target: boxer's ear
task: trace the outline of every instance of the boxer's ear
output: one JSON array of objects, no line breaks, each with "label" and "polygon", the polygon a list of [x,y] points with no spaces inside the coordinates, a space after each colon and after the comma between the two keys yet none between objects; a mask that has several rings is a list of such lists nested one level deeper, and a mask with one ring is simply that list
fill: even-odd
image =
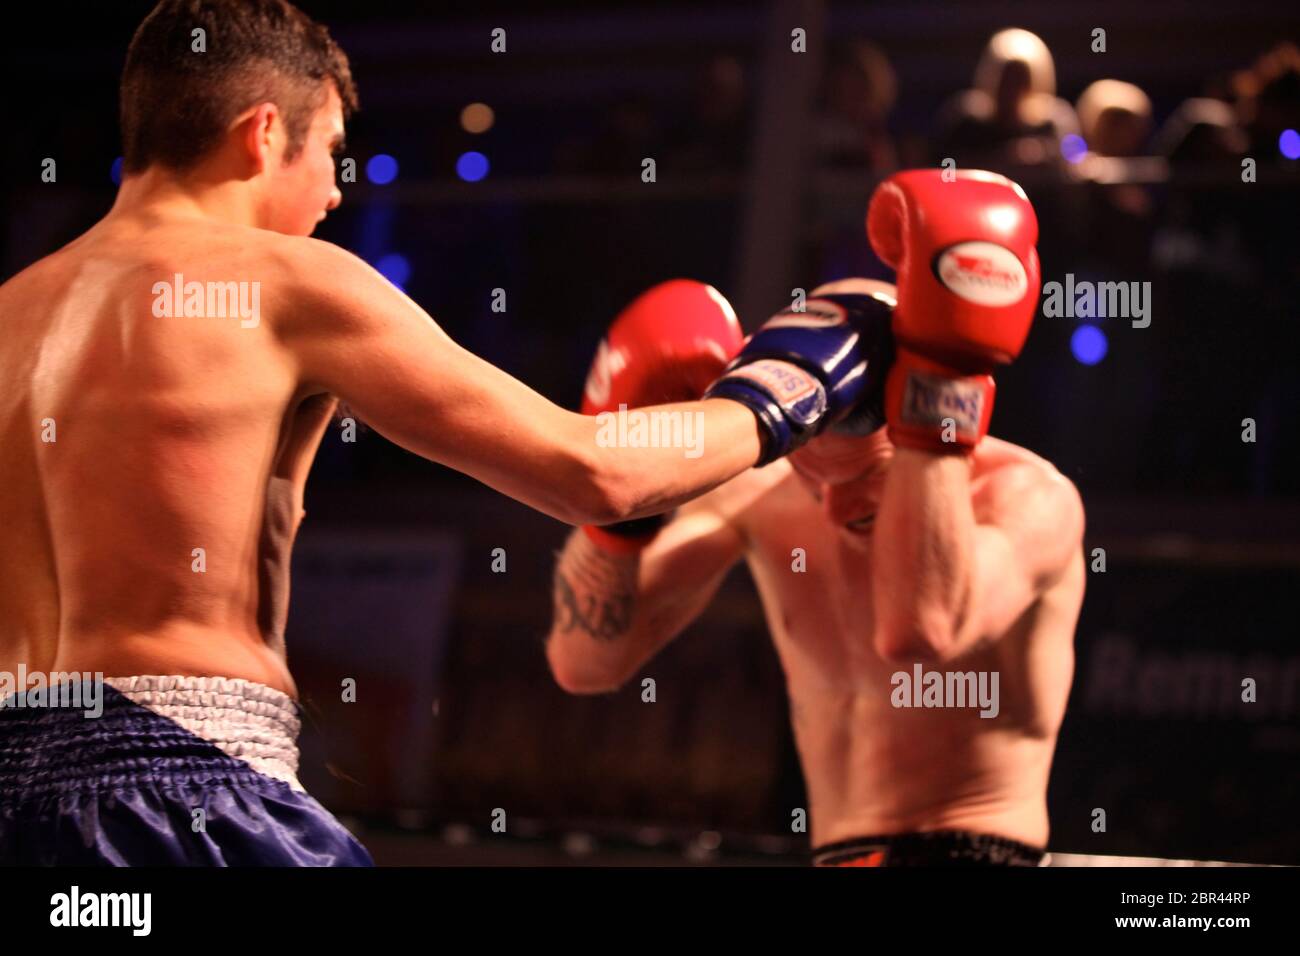
[{"label": "boxer's ear", "polygon": [[274,103],[264,102],[248,110],[234,121],[232,127],[242,148],[242,154],[256,175],[269,166],[283,147],[285,132],[278,107]]}]

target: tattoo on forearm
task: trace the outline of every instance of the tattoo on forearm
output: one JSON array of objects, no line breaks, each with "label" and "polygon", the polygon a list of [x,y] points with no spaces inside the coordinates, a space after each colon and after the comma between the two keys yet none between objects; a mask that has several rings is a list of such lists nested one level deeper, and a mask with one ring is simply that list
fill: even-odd
[{"label": "tattoo on forearm", "polygon": [[612,642],[627,634],[631,626],[635,595],[637,562],[569,545],[557,565],[554,582],[554,597],[556,628],[561,633],[580,631],[599,641]]}]

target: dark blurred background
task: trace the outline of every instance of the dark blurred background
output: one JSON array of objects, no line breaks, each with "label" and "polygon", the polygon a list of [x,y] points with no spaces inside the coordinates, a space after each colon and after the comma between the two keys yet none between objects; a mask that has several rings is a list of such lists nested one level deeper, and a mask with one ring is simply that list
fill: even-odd
[{"label": "dark blurred background", "polygon": [[[1102,314],[1039,318],[1020,361],[1001,375],[993,433],[1047,456],[1082,489],[1089,517],[1087,549],[1104,548],[1107,570],[1091,574],[1077,642],[1077,674],[1049,789],[1054,851],[1300,863],[1300,633],[1291,601],[1300,590],[1300,241],[1300,51],[1295,4],[1182,2],[994,3],[571,3],[374,3],[303,2],[349,53],[363,103],[347,134],[358,182],[342,184],[344,203],[316,233],[372,261],[465,345],[563,405],[576,406],[587,363],[607,322],[642,289],[676,275],[708,281],[730,297],[750,329],[801,289],[850,275],[890,276],[868,250],[861,223],[872,187],[894,169],[942,163],[999,170],[1022,182],[1039,213],[1044,281],[1150,282],[1149,326]],[[421,461],[365,430],[352,445],[327,435],[314,472],[296,562],[289,654],[306,706],[302,777],[308,788],[357,828],[380,862],[801,862],[807,838],[790,832],[791,809],[806,806],[778,667],[747,572],[738,568],[704,618],[650,665],[659,701],[643,705],[637,684],[607,698],[568,698],[551,681],[542,655],[552,558],[568,529],[444,468]],[[36,4],[0,33],[6,117],[0,163],[0,277],[6,278],[80,233],[109,208],[116,188],[116,82],[129,37],[151,3]],[[1258,680],[1259,703],[1240,703],[1241,677]],[[58,159],[58,184],[39,182],[44,157]],[[357,703],[340,703],[340,680],[357,680]],[[1107,809],[1108,832],[1091,832],[1094,807]],[[807,53],[791,53],[793,28],[806,30]],[[506,29],[506,53],[490,52],[495,27]],[[656,160],[656,182],[641,181],[645,157]],[[490,829],[498,808],[509,818],[506,835]]]}]

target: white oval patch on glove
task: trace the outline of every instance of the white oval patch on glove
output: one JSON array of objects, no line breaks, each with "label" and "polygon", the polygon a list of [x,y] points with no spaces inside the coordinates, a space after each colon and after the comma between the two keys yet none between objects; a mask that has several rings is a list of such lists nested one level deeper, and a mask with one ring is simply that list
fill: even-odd
[{"label": "white oval patch on glove", "polygon": [[934,274],[954,294],[977,305],[998,307],[1011,305],[1023,300],[1028,288],[1028,278],[1024,267],[1015,254],[1005,247],[986,241],[966,241],[947,247],[934,260]]}]

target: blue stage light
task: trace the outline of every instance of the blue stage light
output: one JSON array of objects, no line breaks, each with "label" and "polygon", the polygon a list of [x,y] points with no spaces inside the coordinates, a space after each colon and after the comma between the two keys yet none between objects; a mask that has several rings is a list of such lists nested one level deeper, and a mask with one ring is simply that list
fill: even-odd
[{"label": "blue stage light", "polygon": [[1095,325],[1083,324],[1076,328],[1071,338],[1071,350],[1076,360],[1082,364],[1091,366],[1099,363],[1106,356],[1108,349],[1108,343],[1105,333]]},{"label": "blue stage light", "polygon": [[385,154],[377,154],[369,159],[366,166],[366,175],[370,182],[377,185],[387,185],[396,179],[398,172],[398,163],[392,156]]},{"label": "blue stage light", "polygon": [[488,174],[490,166],[487,156],[475,151],[469,151],[459,157],[456,164],[457,175],[466,182],[477,182],[485,178]]}]

